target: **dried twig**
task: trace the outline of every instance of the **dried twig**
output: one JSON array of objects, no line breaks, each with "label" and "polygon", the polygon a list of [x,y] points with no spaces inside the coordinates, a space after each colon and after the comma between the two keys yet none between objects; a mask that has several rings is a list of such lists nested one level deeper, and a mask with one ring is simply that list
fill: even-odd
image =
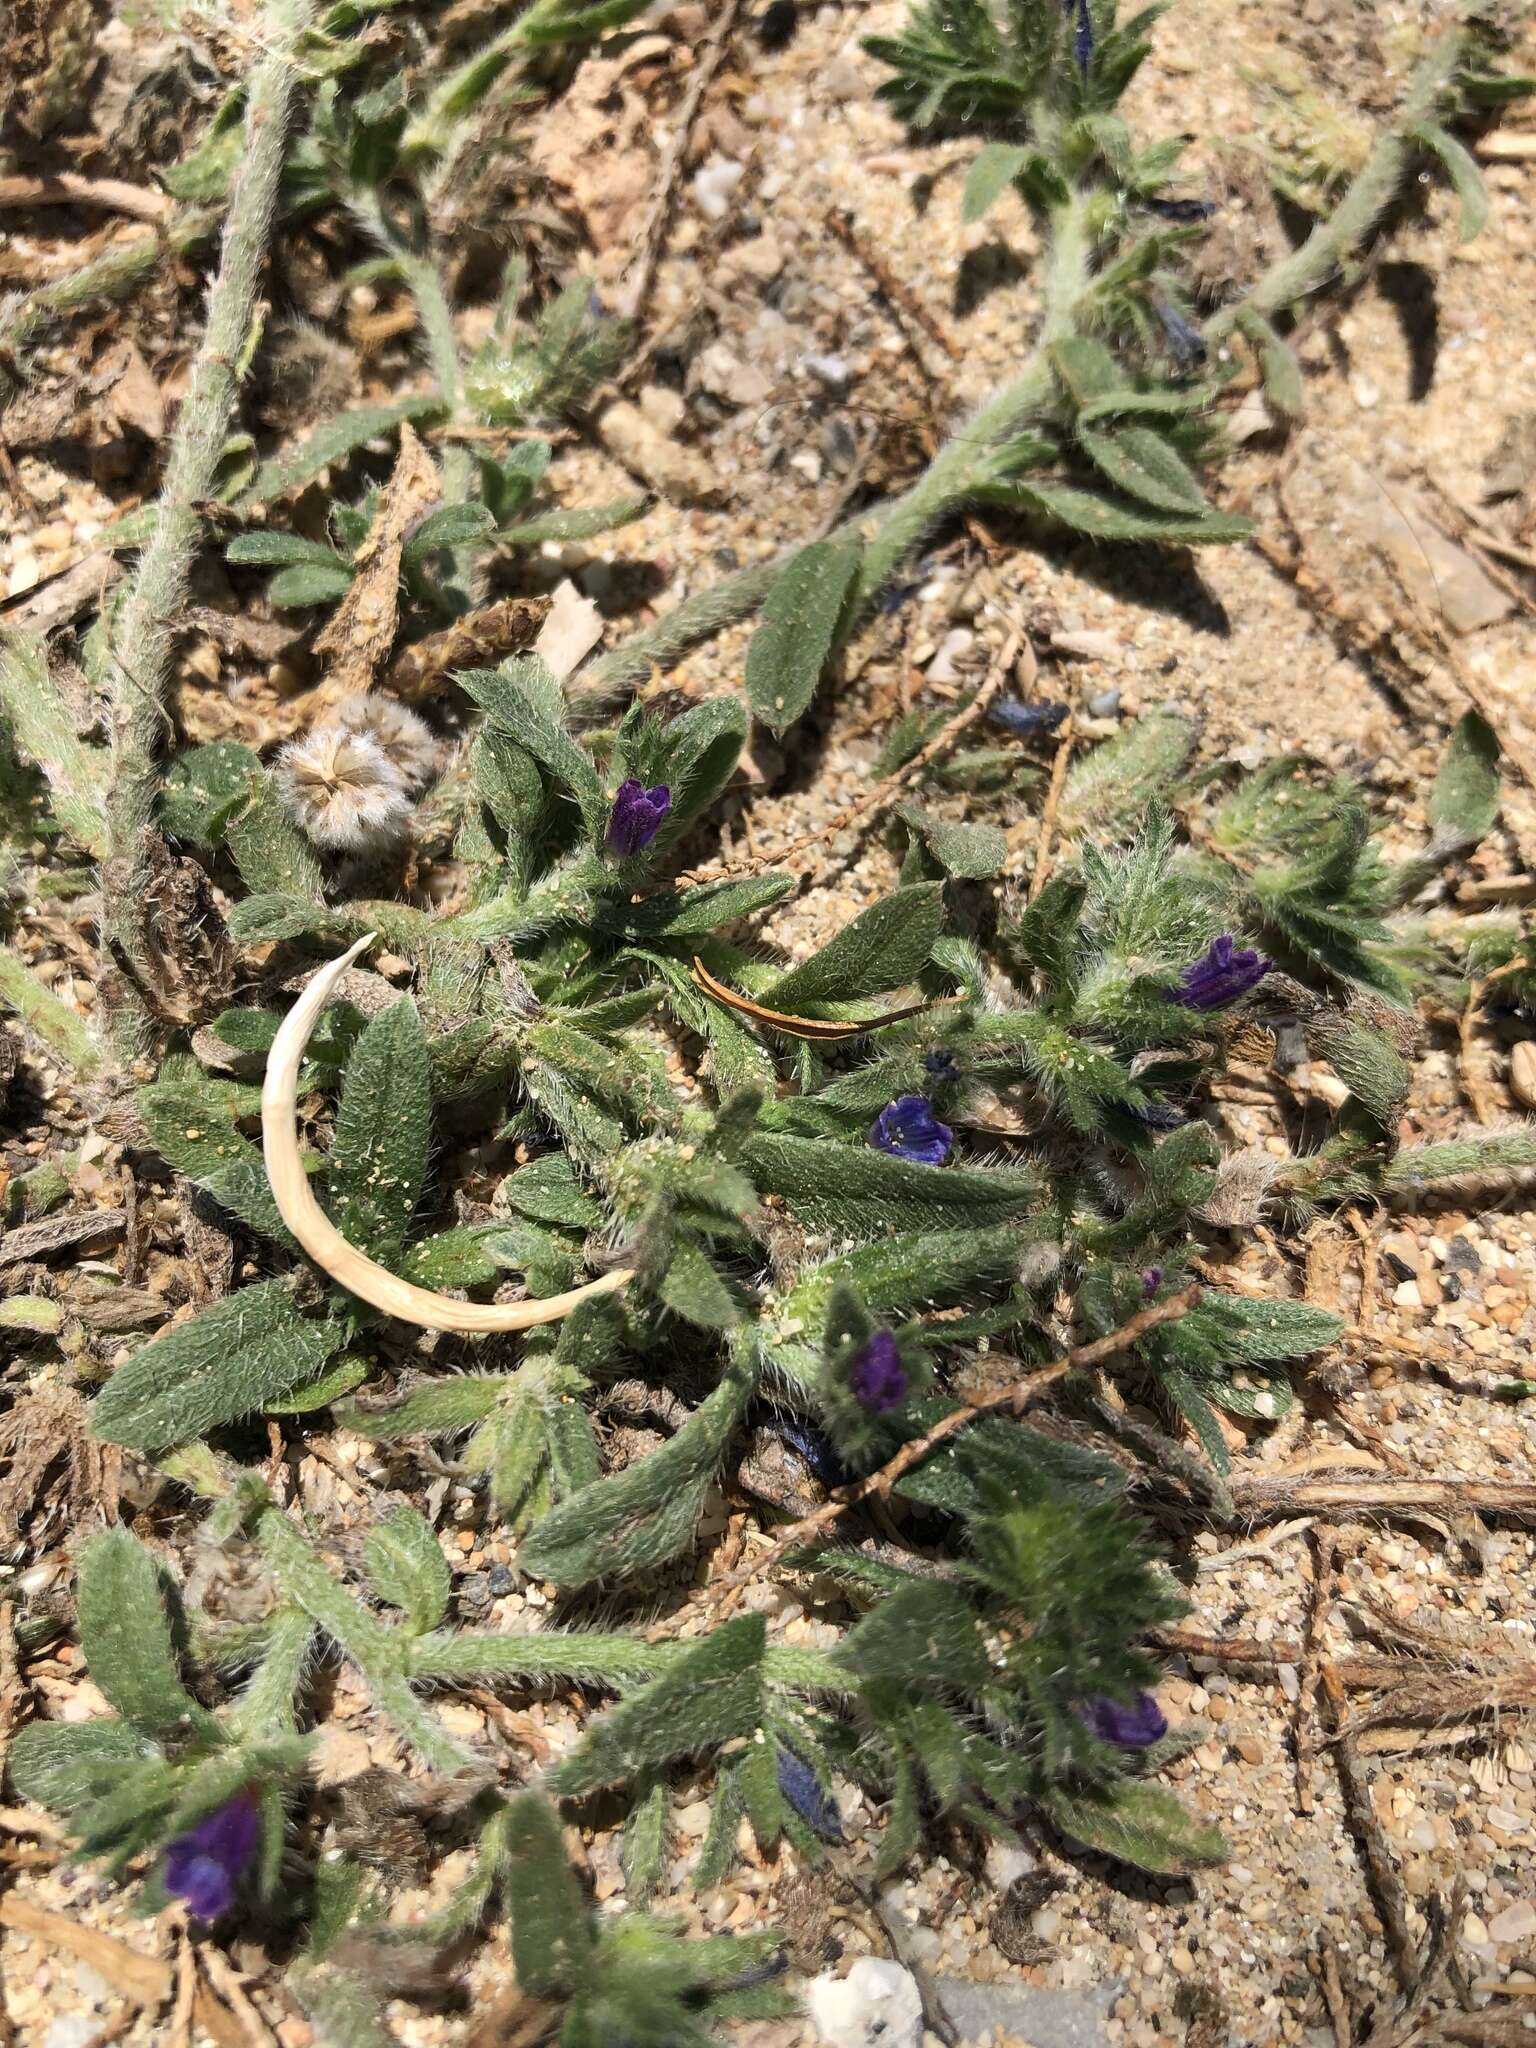
[{"label": "dried twig", "polygon": [[1074,738],[1074,715],[1069,713],[1060,733],[1040,825],[1035,863],[1029,890],[1029,899],[1032,903],[1039,895],[1050,875],[1057,817]]},{"label": "dried twig", "polygon": [[822,1538],[847,1510],[871,1495],[884,1502],[902,1477],[942,1443],[984,1415],[1006,1411],[1021,1415],[1044,1391],[1074,1371],[1094,1366],[1131,1346],[1150,1331],[1185,1317],[1201,1298],[1202,1289],[1193,1287],[1139,1312],[1116,1331],[1071,1351],[1059,1360],[954,1409],[923,1435],[908,1441],[878,1470],[835,1490],[824,1504],[783,1531],[767,1549],[709,1589],[709,1603],[730,1606],[744,1585],[771,1568],[792,1550]]},{"label": "dried twig", "polygon": [[1314,1755],[1313,1729],[1324,1619],[1332,1586],[1336,1548],[1335,1532],[1329,1527],[1314,1528],[1311,1539],[1313,1575],[1299,1675],[1299,1688],[1293,1716],[1293,1729],[1297,1809],[1305,1816],[1315,1810],[1312,1778]]},{"label": "dried twig", "polygon": [[795,860],[803,853],[857,822],[866,829],[909,783],[954,743],[983,713],[1002,686],[1014,664],[1024,636],[1023,626],[1016,623],[974,697],[913,758],[819,827],[782,847],[735,864],[719,864],[680,875],[677,886],[687,886],[759,873]]},{"label": "dried twig", "polygon": [[0,178],[0,209],[50,205],[77,205],[98,208],[157,224],[168,221],[175,211],[175,204],[167,195],[116,180],[88,178],[75,173],[66,172],[43,176],[13,176]]},{"label": "dried twig", "polygon": [[[910,285],[869,244],[848,215],[832,208],[825,217],[827,227],[864,267],[899,318],[909,321],[953,359],[957,359],[960,351],[954,340],[941,326]],[[931,381],[927,366],[908,333],[907,339],[926,382]]]},{"label": "dried twig", "polygon": [[661,171],[651,211],[642,233],[640,255],[625,294],[627,316],[637,324],[643,319],[653,292],[665,241],[677,204],[680,179],[691,142],[694,127],[705,98],[721,66],[741,16],[743,0],[725,0],[721,12],[697,60]]},{"label": "dried twig", "polygon": [[1536,1484],[1519,1482],[1483,1482],[1440,1479],[1349,1479],[1302,1481],[1275,1478],[1247,1480],[1233,1490],[1238,1517],[1253,1521],[1316,1511],[1337,1519],[1354,1514],[1436,1511],[1483,1513],[1519,1520],[1536,1517]]},{"label": "dried twig", "polygon": [[1369,1778],[1344,1719],[1345,1693],[1339,1674],[1325,1661],[1320,1667],[1323,1697],[1348,1816],[1365,1853],[1368,1873],[1388,1938],[1399,1980],[1405,1992],[1414,1990],[1422,1969],[1419,1946],[1409,1925],[1409,1899],[1373,1807]]}]

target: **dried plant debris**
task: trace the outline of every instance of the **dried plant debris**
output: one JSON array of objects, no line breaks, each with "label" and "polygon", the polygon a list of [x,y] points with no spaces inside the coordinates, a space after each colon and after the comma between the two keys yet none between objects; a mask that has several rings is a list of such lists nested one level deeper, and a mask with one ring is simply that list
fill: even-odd
[{"label": "dried plant debris", "polygon": [[[114,1896],[199,1931],[174,1964],[142,1957],[136,2000],[180,2031],[358,2044],[435,2038],[699,2048],[737,2022],[788,2048],[789,1976],[836,1964],[850,1926],[882,1953],[810,2003],[851,2031],[869,2004],[950,2033],[940,1934],[987,1872],[995,1961],[1054,1994],[1066,1917],[1092,1884],[1108,1929],[1221,1881],[1219,1691],[1190,1707],[1194,1668],[1289,1671],[1304,1817],[1355,1828],[1405,1998],[1379,2025],[1402,2031],[1442,2000],[1457,1917],[1400,1867],[1371,1768],[1508,1739],[1536,1708],[1520,1645],[1493,1624],[1449,1632],[1348,1579],[1371,1537],[1319,1529],[1304,1644],[1179,1630],[1189,1584],[1244,1618],[1233,1574],[1321,1516],[1409,1519],[1484,1573],[1498,1565],[1485,1514],[1529,1507],[1528,1470],[1444,1469],[1364,1411],[1352,1375],[1415,1348],[1377,1320],[1382,1262],[1518,1406],[1531,1392],[1503,1266],[1430,1259],[1371,1220],[1536,1173],[1536,1130],[1519,1118],[1536,981],[1529,921],[1458,900],[1504,870],[1500,731],[1469,708],[1414,789],[1360,750],[1221,749],[1183,709],[1039,676],[1000,566],[1085,541],[1163,590],[1191,548],[1244,542],[1255,501],[1219,422],[1253,385],[1281,429],[1307,405],[1305,323],[1420,172],[1444,176],[1469,239],[1488,213],[1464,118],[1526,91],[1482,15],[1414,45],[1402,92],[1341,109],[1303,70],[1266,69],[1266,145],[1222,189],[1262,188],[1263,232],[1204,241],[1215,200],[1128,116],[1153,23],[1101,0],[945,0],[887,19],[816,91],[879,95],[934,206],[1029,245],[1030,340],[988,402],[945,444],[934,367],[922,362],[927,460],[898,498],[866,505],[872,443],[847,435],[854,465],[817,537],[778,556],[705,444],[711,419],[777,448],[779,386],[733,352],[726,295],[632,335],[572,262],[561,193],[588,223],[635,217],[687,21],[639,23],[637,0],[539,0],[510,19],[270,1],[255,84],[205,23],[222,98],[132,235],[0,308],[7,365],[90,320],[99,392],[57,365],[6,405],[7,466],[69,440],[157,449],[164,479],[96,541],[141,556],[126,598],[69,599],[77,640],[12,630],[0,642],[0,995],[27,1026],[6,1069],[0,1466],[0,1660],[11,1784]],[[727,12],[656,159],[641,299],[664,305],[687,185],[724,276],[780,278],[771,166],[753,154]],[[748,562],[623,635],[627,566],[590,551],[650,508],[604,492],[595,441],[667,497],[665,534]],[[206,263],[215,337],[270,258],[274,317],[182,380],[157,312]],[[1234,1986],[1176,1945],[1177,2023],[1209,2043],[1239,2024]],[[41,132],[81,61],[72,21],[50,39],[23,22]],[[465,193],[518,191],[521,255],[492,280]],[[919,655],[900,608],[957,572],[983,593]],[[951,325],[881,256],[877,299],[968,367]],[[1416,1123],[1423,1079],[1454,1038],[1475,1115]],[[1040,614],[1040,659],[1113,660],[1114,637]],[[1507,630],[1521,599],[1480,570],[1455,632]],[[751,617],[721,690],[680,669],[689,650]],[[1354,1977],[1325,1944],[1317,1995],[1348,2037]],[[586,72],[546,56],[628,29]],[[1526,490],[1513,428],[1489,490]],[[250,214],[253,123],[274,204]],[[1385,514],[1373,541],[1406,574],[1410,548]],[[830,407],[848,379],[820,352],[809,366]],[[590,195],[596,135],[624,140]],[[44,1908],[6,1929],[62,1939]]]}]

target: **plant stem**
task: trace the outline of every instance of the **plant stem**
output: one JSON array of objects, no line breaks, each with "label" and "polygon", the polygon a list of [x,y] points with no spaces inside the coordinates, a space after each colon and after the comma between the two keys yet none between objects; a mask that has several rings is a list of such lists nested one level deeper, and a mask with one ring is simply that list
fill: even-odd
[{"label": "plant stem", "polygon": [[[1089,194],[1081,191],[1051,213],[1045,314],[1037,348],[1018,376],[946,444],[920,480],[877,515],[865,512],[841,524],[829,539],[857,538],[874,515],[880,524],[865,551],[857,587],[859,607],[867,606],[921,539],[967,500],[989,453],[1050,400],[1053,378],[1043,351],[1072,327],[1076,305],[1088,282],[1091,251],[1088,225]],[[574,679],[569,695],[573,710],[592,715],[657,666],[665,666],[757,608],[799,546],[768,563],[748,569],[685,600],[652,626],[636,635]]]},{"label": "plant stem", "polygon": [[1302,246],[1274,265],[1242,299],[1219,311],[1204,327],[1205,340],[1214,347],[1228,337],[1245,309],[1268,319],[1324,285],[1339,269],[1346,256],[1363,242],[1400,188],[1406,171],[1419,146],[1414,131],[1434,116],[1467,51],[1471,30],[1462,24],[1438,36],[1415,71],[1398,119],[1379,136],[1367,161],[1329,217],[1319,222]]},{"label": "plant stem", "polygon": [[9,950],[0,948],[0,1006],[14,1011],[26,1027],[69,1064],[79,1078],[87,1078],[95,1072],[101,1060],[81,1018],[43,986]]},{"label": "plant stem", "polygon": [[155,270],[167,254],[177,256],[188,253],[212,235],[220,217],[215,209],[203,207],[183,210],[163,229],[119,244],[79,270],[7,300],[0,310],[0,354],[16,353],[47,323],[100,300],[111,301],[126,295],[137,283]]},{"label": "plant stem", "polygon": [[376,1619],[331,1574],[287,1515],[274,1504],[262,1510],[255,1528],[257,1545],[287,1598],[330,1636],[367,1682],[376,1706],[431,1769],[451,1775],[465,1764],[466,1756],[412,1691],[405,1672],[406,1649],[403,1638]]},{"label": "plant stem", "polygon": [[[202,530],[199,503],[210,495],[232,416],[260,272],[273,219],[298,81],[293,48],[314,14],[313,0],[269,0],[267,52],[253,73],[245,123],[245,148],[230,198],[218,273],[211,291],[207,324],[176,425],[155,525],[113,629],[110,722],[111,774],[106,806],[103,933],[134,957],[140,951],[134,935],[146,877],[142,841],[157,790],[157,759],[171,677],[176,623]],[[114,1032],[120,1051],[129,1056],[143,1049],[148,1023],[124,977],[116,977]]]},{"label": "plant stem", "polygon": [[48,810],[83,851],[99,856],[102,851],[102,755],[80,741],[70,709],[50,675],[44,642],[37,636],[17,631],[0,634],[0,717],[9,725],[19,752],[43,771],[48,786]]}]

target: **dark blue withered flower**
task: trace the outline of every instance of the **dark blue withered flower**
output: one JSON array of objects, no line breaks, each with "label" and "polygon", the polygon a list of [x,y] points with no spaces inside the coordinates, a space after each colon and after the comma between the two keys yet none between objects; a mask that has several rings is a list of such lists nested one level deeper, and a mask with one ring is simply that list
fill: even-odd
[{"label": "dark blue withered flower", "polygon": [[774,1411],[768,1425],[817,1477],[830,1487],[846,1483],[850,1475],[828,1438],[804,1418],[781,1411]]},{"label": "dark blue withered flower", "polygon": [[1067,716],[1068,705],[1050,701],[1027,703],[1014,699],[1004,698],[993,703],[986,714],[992,722],[1017,735],[1026,736],[1054,731]]},{"label": "dark blue withered flower", "polygon": [[1161,218],[1175,223],[1197,223],[1212,217],[1218,210],[1216,202],[1189,198],[1149,198],[1142,199],[1142,205],[1149,211]]},{"label": "dark blue withered flower", "polygon": [[1169,991],[1172,1000],[1184,1007],[1206,1013],[1225,1008],[1251,991],[1273,969],[1274,962],[1254,949],[1236,947],[1231,933],[1218,936],[1202,957],[1183,968],[1178,986]]},{"label": "dark blue withered flower", "polygon": [[1184,369],[1194,368],[1205,360],[1208,346],[1201,332],[1174,307],[1163,301],[1156,301],[1153,308],[1161,325],[1171,353],[1180,367]]},{"label": "dark blue withered flower", "polygon": [[777,1752],[777,1770],[779,1787],[784,1796],[818,1836],[827,1841],[840,1842],[844,1839],[839,1811],[822,1786],[812,1768],[790,1750],[780,1747]]},{"label": "dark blue withered flower", "polygon": [[1126,1115],[1145,1129],[1156,1132],[1167,1132],[1184,1127],[1189,1119],[1180,1111],[1166,1103],[1151,1101],[1138,1106],[1123,1104]]},{"label": "dark blue withered flower", "polygon": [[868,1134],[868,1142],[873,1147],[912,1163],[939,1166],[948,1158],[952,1145],[952,1131],[934,1117],[930,1103],[924,1095],[908,1094],[897,1099],[880,1112]]},{"label": "dark blue withered flower", "polygon": [[937,1082],[948,1082],[959,1079],[959,1071],[955,1054],[948,1048],[941,1047],[930,1050],[924,1057],[924,1071]]},{"label": "dark blue withered flower", "polygon": [[1066,11],[1074,17],[1073,45],[1075,58],[1081,72],[1086,76],[1091,66],[1095,49],[1095,38],[1089,0],[1064,0]]},{"label": "dark blue withered flower", "polygon": [[895,1338],[888,1330],[875,1332],[855,1353],[848,1371],[848,1385],[855,1399],[867,1412],[878,1415],[888,1414],[900,1406],[908,1391],[908,1375],[902,1364]]},{"label": "dark blue withered flower", "polygon": [[254,1798],[243,1791],[211,1812],[166,1847],[162,1878],[168,1894],[184,1899],[196,1919],[212,1923],[232,1907],[241,1879],[258,1851],[261,1823]]},{"label": "dark blue withered flower", "polygon": [[1141,1283],[1143,1298],[1150,1300],[1155,1296],[1163,1280],[1163,1268],[1155,1264],[1147,1267],[1142,1273]]},{"label": "dark blue withered flower", "polygon": [[636,855],[654,840],[671,807],[671,796],[668,786],[660,785],[647,789],[637,779],[631,778],[621,784],[615,797],[605,839],[607,850],[623,857]]},{"label": "dark blue withered flower", "polygon": [[1094,1735],[1103,1741],[1128,1749],[1147,1748],[1160,1741],[1167,1731],[1167,1722],[1155,1698],[1149,1693],[1139,1692],[1129,1704],[1120,1703],[1103,1696],[1095,1696],[1085,1701],[1079,1710],[1079,1717]]}]

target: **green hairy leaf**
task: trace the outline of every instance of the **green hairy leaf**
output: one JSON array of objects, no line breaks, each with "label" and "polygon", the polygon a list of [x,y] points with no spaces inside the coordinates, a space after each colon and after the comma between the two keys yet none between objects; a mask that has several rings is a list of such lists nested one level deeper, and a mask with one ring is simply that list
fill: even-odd
[{"label": "green hairy leaf", "polygon": [[152,1453],[203,1435],[215,1427],[262,1409],[268,1401],[314,1379],[322,1366],[347,1342],[346,1325],[299,1312],[287,1283],[268,1280],[242,1289],[167,1332],[118,1368],[93,1405],[94,1432],[104,1440]]},{"label": "green hairy leaf", "polygon": [[804,548],[779,578],[764,608],[762,622],[749,648],[746,664],[748,691],[754,714],[775,733],[783,732],[806,712],[835,643],[839,624],[858,569],[861,551],[857,543],[822,541]]},{"label": "green hairy leaf", "polygon": [[818,953],[771,984],[759,998],[768,1008],[797,1015],[807,1006],[823,1006],[830,1002],[853,1003],[899,988],[913,979],[927,962],[943,923],[942,890],[936,884],[920,884],[899,890],[868,909],[836,935]]},{"label": "green hairy leaf", "polygon": [[78,1593],[80,1629],[91,1677],[124,1721],[145,1736],[210,1735],[213,1718],[193,1700],[182,1683],[160,1576],[152,1556],[124,1529],[115,1527],[93,1538],[81,1552]]},{"label": "green hairy leaf", "polygon": [[448,1565],[430,1525],[414,1510],[404,1506],[370,1531],[364,1548],[369,1578],[379,1597],[401,1610],[414,1633],[425,1633],[442,1623],[451,1597]]},{"label": "green hairy leaf", "polygon": [[961,205],[962,220],[968,225],[983,218],[1001,194],[1020,172],[1031,153],[1025,146],[997,142],[985,144],[973,161],[966,178]]},{"label": "green hairy leaf", "polygon": [[333,1220],[346,1238],[368,1254],[390,1265],[399,1258],[406,1230],[425,1181],[430,1143],[431,1073],[426,1039],[415,1003],[405,997],[372,1020],[357,1043],[348,1064],[329,1166]]}]

